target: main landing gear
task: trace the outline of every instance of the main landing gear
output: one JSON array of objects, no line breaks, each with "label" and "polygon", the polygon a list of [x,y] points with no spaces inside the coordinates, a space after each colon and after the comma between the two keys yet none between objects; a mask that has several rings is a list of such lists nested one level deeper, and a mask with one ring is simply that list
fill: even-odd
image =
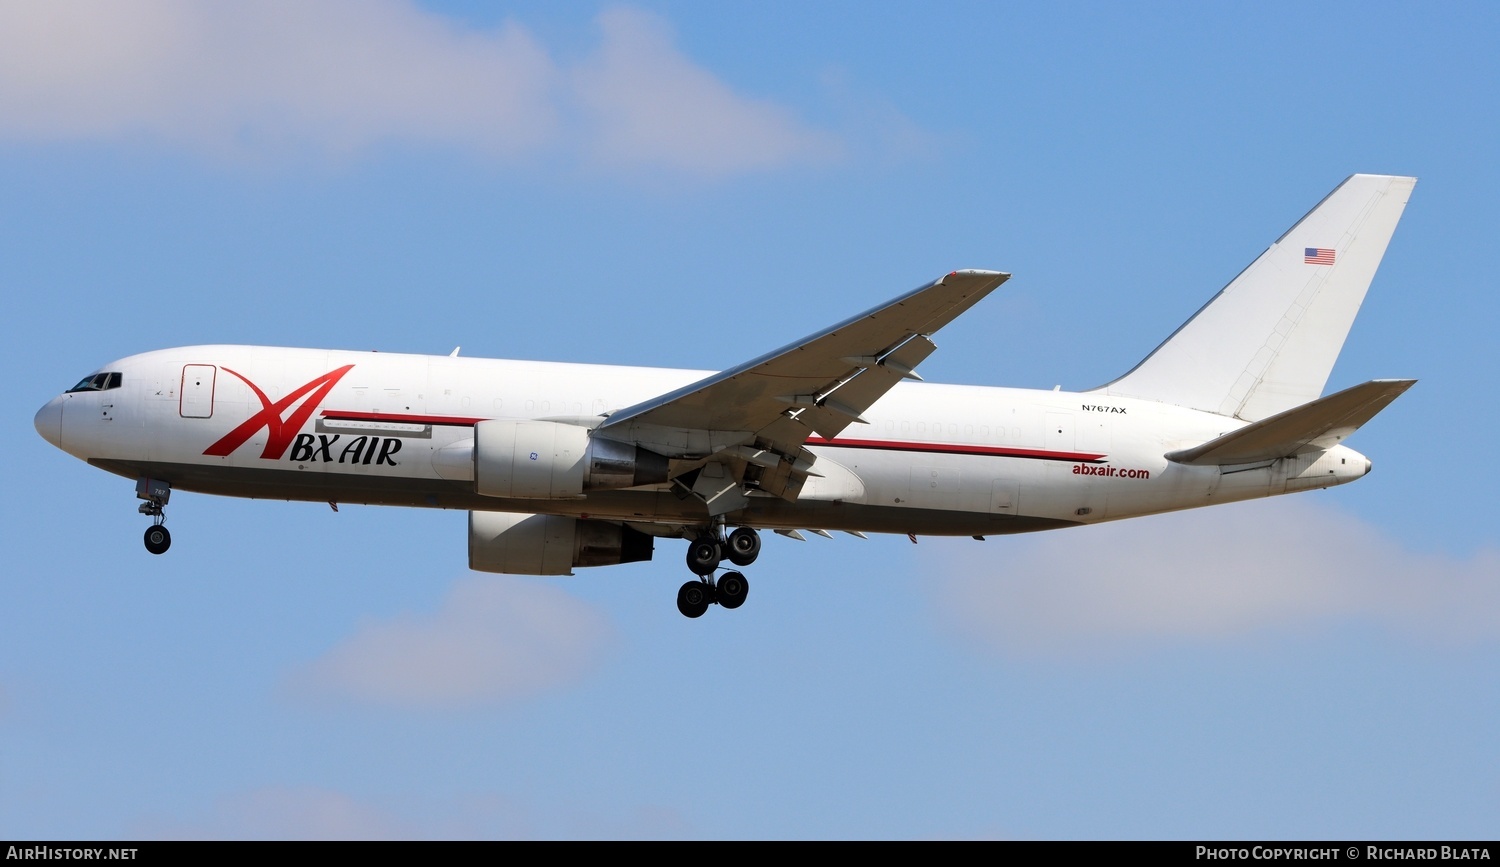
[{"label": "main landing gear", "polygon": [[137,509],[140,513],[151,517],[153,522],[144,533],[144,544],[147,550],[154,555],[164,554],[169,548],[171,543],[171,536],[165,525],[164,508],[170,498],[170,483],[146,478],[138,479],[136,491],[137,497],[144,500]]},{"label": "main landing gear", "polygon": [[690,543],[686,559],[688,568],[699,577],[684,584],[679,590],[677,600],[679,610],[685,617],[694,618],[702,616],[710,604],[718,604],[725,609],[735,609],[743,604],[748,593],[748,579],[739,571],[729,571],[715,579],[714,575],[723,560],[727,559],[736,566],[748,566],[756,560],[760,551],[761,541],[757,530],[741,526],[724,538],[714,531],[705,531]]}]

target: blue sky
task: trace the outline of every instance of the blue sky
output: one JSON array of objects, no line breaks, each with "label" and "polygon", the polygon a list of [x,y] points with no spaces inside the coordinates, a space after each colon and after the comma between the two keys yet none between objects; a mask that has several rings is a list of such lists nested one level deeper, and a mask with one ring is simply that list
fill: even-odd
[{"label": "blue sky", "polygon": [[[1491,4],[1135,4],[261,3],[237,6],[147,3],[0,6],[0,283],[14,407],[0,433],[13,457],[5,524],[12,564],[0,594],[0,838],[174,837],[829,838],[1495,838],[1500,807],[1500,567],[1487,445],[1496,424],[1495,262],[1500,15]],[[145,554],[131,483],[73,460],[36,437],[31,414],[53,395],[111,359],[163,346],[232,342],[703,368],[727,368],[959,267],[1010,270],[1015,278],[939,335],[928,381],[1089,388],[1124,372],[1350,172],[1414,174],[1421,179],[1328,387],[1387,376],[1422,380],[1349,443],[1375,461],[1371,476],[1339,490],[1004,540],[768,539],[746,607],[689,622],[674,610],[682,546],[660,544],[656,561],[543,580],[467,573],[461,513],[173,497],[169,555]]]}]

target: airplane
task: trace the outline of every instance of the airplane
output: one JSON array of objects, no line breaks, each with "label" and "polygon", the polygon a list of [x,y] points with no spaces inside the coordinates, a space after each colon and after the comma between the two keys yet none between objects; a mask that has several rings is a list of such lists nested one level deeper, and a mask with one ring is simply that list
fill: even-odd
[{"label": "airplane", "polygon": [[657,538],[684,539],[691,578],[678,589],[677,608],[688,618],[743,605],[764,529],[801,540],[805,531],[975,537],[1056,529],[1345,484],[1367,475],[1372,463],[1342,441],[1414,384],[1410,379],[1371,380],[1323,397],[1325,384],[1416,182],[1412,177],[1355,174],[1339,185],[1133,369],[1103,386],[1078,392],[925,383],[915,370],[936,348],[931,336],[1009,279],[1007,272],[962,269],[774,351],[719,372],[441,356],[255,346],[205,345],[146,352],[104,365],[37,411],[34,426],[46,441],[100,469],[135,480],[148,552],[161,555],[171,546],[164,511],[173,490],[255,498],[468,510],[469,568],[494,574],[571,575],[573,569],[651,560]]}]

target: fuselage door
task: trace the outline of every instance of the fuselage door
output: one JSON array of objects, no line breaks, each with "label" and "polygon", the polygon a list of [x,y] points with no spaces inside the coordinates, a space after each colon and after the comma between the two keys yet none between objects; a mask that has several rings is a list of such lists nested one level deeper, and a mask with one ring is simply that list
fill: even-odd
[{"label": "fuselage door", "polygon": [[216,369],[215,365],[189,364],[184,366],[180,394],[180,415],[185,418],[208,418],[212,416]]}]

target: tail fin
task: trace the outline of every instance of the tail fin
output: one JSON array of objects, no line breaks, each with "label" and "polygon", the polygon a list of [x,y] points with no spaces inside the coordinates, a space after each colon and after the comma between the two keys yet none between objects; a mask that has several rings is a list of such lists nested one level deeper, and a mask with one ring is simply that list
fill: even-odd
[{"label": "tail fin", "polygon": [[1095,391],[1106,394],[1151,399],[1255,422],[1319,397],[1417,179],[1409,177],[1358,174],[1350,176],[1129,373]]}]

